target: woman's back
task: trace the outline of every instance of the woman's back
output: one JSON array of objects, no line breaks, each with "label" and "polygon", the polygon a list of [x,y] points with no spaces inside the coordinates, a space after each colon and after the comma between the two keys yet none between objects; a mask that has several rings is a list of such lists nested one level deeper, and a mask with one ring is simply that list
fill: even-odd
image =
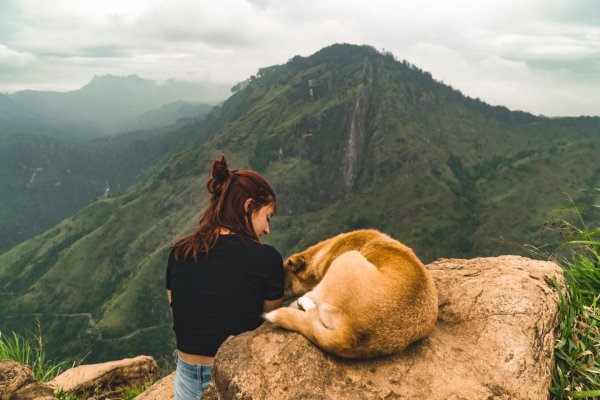
[{"label": "woman's back", "polygon": [[273,247],[246,239],[234,234],[220,236],[207,257],[200,255],[196,262],[192,259],[176,261],[173,252],[170,256],[167,269],[167,289],[172,290],[171,304],[178,349],[186,353],[214,356],[218,348],[228,336],[255,329],[262,323],[263,301],[282,298],[283,292],[283,272],[281,255]]}]

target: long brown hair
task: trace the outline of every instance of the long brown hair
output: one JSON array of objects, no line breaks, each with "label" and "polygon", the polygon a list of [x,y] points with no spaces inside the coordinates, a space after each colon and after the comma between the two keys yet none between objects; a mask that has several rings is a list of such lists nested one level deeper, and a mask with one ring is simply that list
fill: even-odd
[{"label": "long brown hair", "polygon": [[[244,238],[259,241],[254,229],[252,221],[252,213],[272,203],[275,211],[276,198],[273,190],[269,183],[256,172],[249,170],[229,170],[224,156],[211,162],[210,177],[205,187],[210,195],[209,204],[199,219],[196,231],[190,235],[179,240],[173,245],[175,259],[182,255],[184,260],[192,258],[197,261],[198,253],[208,254],[211,248],[216,244],[220,229],[224,228]],[[251,199],[246,211],[245,203],[248,199]]]}]

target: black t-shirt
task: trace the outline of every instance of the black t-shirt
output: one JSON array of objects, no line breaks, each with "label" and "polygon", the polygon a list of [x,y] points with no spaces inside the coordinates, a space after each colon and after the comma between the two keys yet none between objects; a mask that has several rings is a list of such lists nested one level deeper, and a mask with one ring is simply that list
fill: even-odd
[{"label": "black t-shirt", "polygon": [[283,262],[280,253],[271,246],[246,240],[236,235],[220,235],[216,244],[210,251],[208,257],[199,253],[197,263],[192,259],[184,261],[182,256],[175,262],[173,250],[169,257],[166,275],[166,287],[171,290],[171,305],[174,323],[173,328],[176,334],[177,348],[185,353],[209,356],[214,356],[218,348],[229,336],[255,329],[262,323],[263,301],[280,299],[283,295]]}]

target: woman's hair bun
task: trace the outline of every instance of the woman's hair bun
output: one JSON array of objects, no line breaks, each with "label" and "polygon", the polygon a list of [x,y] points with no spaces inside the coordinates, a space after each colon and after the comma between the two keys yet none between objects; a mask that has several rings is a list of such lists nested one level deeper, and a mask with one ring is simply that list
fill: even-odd
[{"label": "woman's hair bun", "polygon": [[229,175],[230,172],[226,161],[225,156],[221,156],[221,158],[213,161],[211,167],[211,176],[218,181],[221,182],[225,181]]},{"label": "woman's hair bun", "polygon": [[208,192],[212,194],[214,199],[215,198],[219,197],[224,190],[224,187],[226,187],[226,183],[231,174],[228,168],[225,156],[221,156],[221,158],[217,159],[212,162],[210,171],[211,177],[207,183],[207,188]]}]

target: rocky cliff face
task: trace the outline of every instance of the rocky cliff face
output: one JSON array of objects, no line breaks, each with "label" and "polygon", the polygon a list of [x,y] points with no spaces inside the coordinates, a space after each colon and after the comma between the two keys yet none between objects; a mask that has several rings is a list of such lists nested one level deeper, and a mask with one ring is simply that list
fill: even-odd
[{"label": "rocky cliff face", "polygon": [[564,278],[560,267],[553,263],[532,260],[515,255],[494,258],[460,259],[443,259],[428,265],[439,292],[439,316],[436,327],[428,337],[412,345],[405,351],[390,357],[364,361],[349,361],[324,353],[301,335],[265,324],[257,330],[228,339],[218,352],[213,372],[213,380],[203,398],[211,400],[226,399],[520,399],[547,399],[554,359],[555,329],[559,321],[559,299],[554,281],[563,289]]}]

